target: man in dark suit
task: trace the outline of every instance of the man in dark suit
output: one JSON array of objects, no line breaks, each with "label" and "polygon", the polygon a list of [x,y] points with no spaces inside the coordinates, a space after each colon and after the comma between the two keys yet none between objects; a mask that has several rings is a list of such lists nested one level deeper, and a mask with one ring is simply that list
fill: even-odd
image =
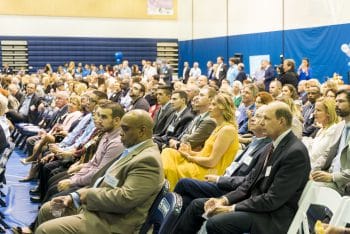
[{"label": "man in dark suit", "polygon": [[157,135],[161,133],[166,126],[165,125],[169,117],[174,111],[170,102],[171,94],[171,88],[172,87],[163,85],[158,87],[156,92],[157,102],[157,103],[162,106],[160,108],[155,115],[153,120],[154,120],[153,134]]},{"label": "man in dark suit", "polygon": [[271,81],[275,79],[276,75],[275,76],[275,71],[273,67],[270,63],[270,62],[266,60],[262,60],[261,65],[264,70],[265,70],[264,79],[265,90],[268,92],[269,92],[269,88]]},{"label": "man in dark suit", "polygon": [[186,60],[184,63],[184,66],[182,76],[183,82],[184,84],[188,84],[187,83],[189,77],[190,69],[189,64]]},{"label": "man in dark suit", "polygon": [[39,98],[35,93],[36,89],[36,84],[34,83],[28,83],[26,87],[27,94],[26,92],[26,94],[22,99],[20,103],[19,110],[17,111],[12,110],[7,113],[7,116],[12,123],[16,123],[27,122],[35,124],[37,124],[38,120],[38,107],[41,102],[40,96]]},{"label": "man in dark suit", "polygon": [[113,101],[114,102],[120,103],[121,98],[122,94],[122,91],[121,86],[119,81],[115,81],[114,85],[113,89],[114,87],[114,92],[112,94],[109,98],[109,100]]},{"label": "man in dark suit", "polygon": [[128,110],[140,109],[144,110],[148,112],[150,107],[149,103],[148,102],[144,97],[145,93],[145,87],[142,83],[138,83],[134,82],[130,90],[130,94],[129,94],[132,100],[131,104]]},{"label": "man in dark suit", "polygon": [[176,139],[185,130],[187,126],[192,120],[194,116],[191,112],[190,108],[187,107],[187,95],[185,91],[179,90],[181,91],[173,91],[170,102],[174,110],[175,110],[166,121],[165,126],[167,126],[160,134],[154,135],[153,139],[158,145],[160,149],[161,149],[169,145],[169,140],[173,138]]},{"label": "man in dark suit", "polygon": [[307,96],[308,102],[305,106],[304,104],[302,111],[302,115],[304,120],[303,125],[303,130],[302,135],[305,136],[309,136],[313,134],[316,130],[316,128],[314,125],[314,113],[316,100],[321,96],[320,88],[317,86],[311,86],[307,91]]},{"label": "man in dark suit", "polygon": [[286,104],[279,102],[275,102],[268,105],[264,112],[263,119],[260,123],[265,135],[273,140],[266,148],[253,170],[249,173],[245,180],[239,187],[219,198],[201,199],[194,200],[186,210],[184,214],[179,221],[175,228],[175,233],[194,233],[199,230],[205,217],[208,217],[206,228],[208,233],[249,233],[253,234],[258,233],[286,233],[298,207],[298,201],[307,182],[310,169],[310,162],[307,150],[303,144],[291,131],[292,118],[292,114],[289,108]]},{"label": "man in dark suit", "polygon": [[207,181],[200,181],[193,179],[181,179],[177,184],[174,191],[182,196],[183,200],[183,206],[182,210],[183,212],[193,199],[211,197],[220,197],[233,190],[241,184],[246,176],[256,164],[262,152],[264,152],[266,145],[272,141],[263,135],[263,130],[260,122],[263,117],[264,106],[261,106],[256,112],[254,116],[250,119],[249,128],[255,134],[252,143],[248,145],[245,150],[237,155],[231,165],[226,170],[224,176],[210,175],[206,176]]},{"label": "man in dark suit", "polygon": [[218,56],[220,57],[217,57],[217,69],[215,73],[215,78],[219,81],[219,85],[221,85],[222,80],[226,78],[227,70],[227,66],[224,62],[224,58],[222,56]]}]

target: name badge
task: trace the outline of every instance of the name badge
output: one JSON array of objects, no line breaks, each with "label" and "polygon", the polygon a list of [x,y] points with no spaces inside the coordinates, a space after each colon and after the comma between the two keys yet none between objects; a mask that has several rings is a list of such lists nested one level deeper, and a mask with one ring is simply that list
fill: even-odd
[{"label": "name badge", "polygon": [[248,156],[244,158],[243,163],[247,165],[248,166],[249,166],[252,160],[252,157],[250,156]]},{"label": "name badge", "polygon": [[115,178],[115,177],[108,174],[107,174],[104,179],[105,184],[106,183],[113,188],[116,188],[118,184],[119,180]]},{"label": "name badge", "polygon": [[271,170],[271,166],[269,166],[266,168],[265,177],[268,177],[270,174]]},{"label": "name badge", "polygon": [[168,131],[172,133],[173,133],[175,129],[174,126],[171,125],[168,127]]}]

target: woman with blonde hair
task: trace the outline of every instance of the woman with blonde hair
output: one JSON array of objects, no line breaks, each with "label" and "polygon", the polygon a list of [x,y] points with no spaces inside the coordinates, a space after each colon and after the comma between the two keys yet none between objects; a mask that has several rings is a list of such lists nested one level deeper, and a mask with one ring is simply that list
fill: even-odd
[{"label": "woman with blonde hair", "polygon": [[215,174],[219,175],[223,174],[226,168],[233,160],[239,148],[237,124],[235,118],[235,108],[231,97],[224,94],[218,94],[213,99],[210,105],[209,110],[210,117],[216,120],[217,126],[206,141],[202,150],[198,152],[192,151],[189,144],[185,143],[181,143],[180,148],[177,150],[169,148],[164,149],[161,155],[162,159],[165,176],[170,183],[171,190],[173,190],[179,179],[184,178],[204,179],[204,176],[208,174]]},{"label": "woman with blonde hair", "polygon": [[326,161],[327,156],[331,148],[336,142],[339,138],[342,132],[343,124],[339,123],[339,119],[337,115],[336,110],[335,100],[331,98],[318,98],[315,104],[315,109],[314,114],[315,122],[320,128],[316,134],[315,138],[307,137],[303,137],[302,141],[306,146],[308,150],[310,158],[312,168],[322,168]]}]

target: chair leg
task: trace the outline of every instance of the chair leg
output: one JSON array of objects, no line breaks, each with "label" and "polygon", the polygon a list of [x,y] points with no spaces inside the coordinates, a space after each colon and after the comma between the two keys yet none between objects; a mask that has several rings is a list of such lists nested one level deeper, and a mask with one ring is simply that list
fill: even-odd
[{"label": "chair leg", "polygon": [[0,206],[2,207],[6,207],[7,206],[5,201],[4,200],[0,198]]}]

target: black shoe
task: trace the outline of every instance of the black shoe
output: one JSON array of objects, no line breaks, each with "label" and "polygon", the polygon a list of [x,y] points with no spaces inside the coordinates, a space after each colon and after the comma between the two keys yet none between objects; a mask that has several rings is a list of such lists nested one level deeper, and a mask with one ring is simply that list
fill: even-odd
[{"label": "black shoe", "polygon": [[29,194],[32,195],[39,195],[40,193],[39,187],[37,186],[33,187],[31,190],[30,188]]},{"label": "black shoe", "polygon": [[31,202],[36,203],[40,203],[41,201],[41,200],[40,196],[31,196],[30,199]]}]

